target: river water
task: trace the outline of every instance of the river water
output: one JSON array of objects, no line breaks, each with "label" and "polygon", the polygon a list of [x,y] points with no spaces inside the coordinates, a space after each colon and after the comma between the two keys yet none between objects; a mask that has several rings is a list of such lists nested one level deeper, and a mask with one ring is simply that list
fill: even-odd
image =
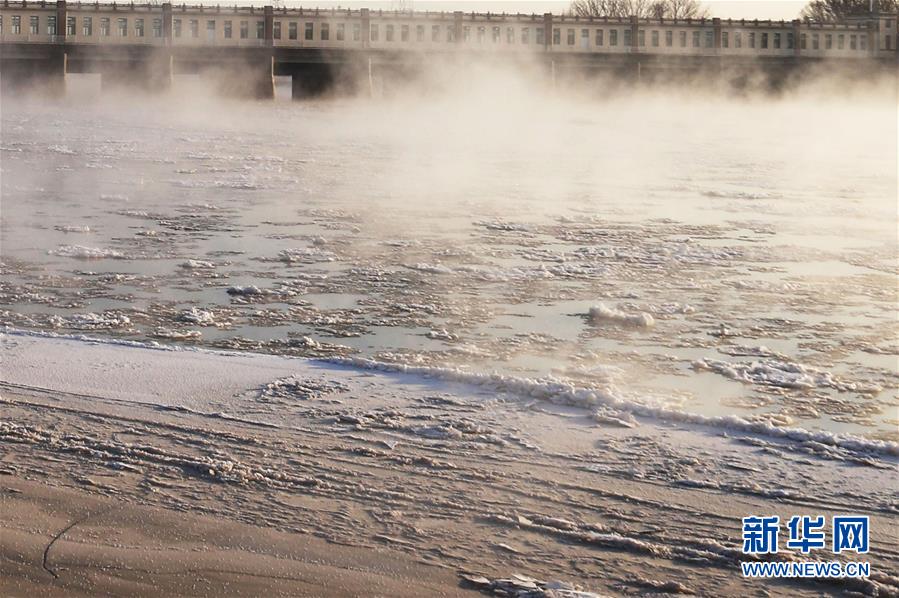
[{"label": "river water", "polygon": [[2,109],[2,276],[0,322],[13,328],[320,357],[356,355],[385,361],[533,378],[550,377],[605,391],[629,402],[889,440],[899,440],[897,288],[897,110],[895,89],[818,90],[781,98],[732,98],[683,92],[605,94],[535,90],[526,78],[483,72],[462,89],[443,93],[401,92],[387,98],[261,103],[223,101],[186,85],[161,98],[73,94],[63,100],[5,99]]}]

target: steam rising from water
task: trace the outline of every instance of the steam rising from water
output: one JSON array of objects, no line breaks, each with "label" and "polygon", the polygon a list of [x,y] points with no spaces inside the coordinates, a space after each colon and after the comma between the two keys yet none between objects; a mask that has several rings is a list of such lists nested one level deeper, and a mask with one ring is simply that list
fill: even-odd
[{"label": "steam rising from water", "polygon": [[384,74],[374,97],[340,98],[317,102],[238,103],[209,95],[203,81],[182,78],[167,96],[94,95],[91,84],[71,77],[69,99],[60,103],[34,97],[5,100],[2,118],[3,269],[0,319],[11,326],[68,332],[80,331],[313,356],[363,355],[385,361],[557,378],[613,391],[617,397],[709,415],[749,414],[776,425],[793,425],[896,439],[896,363],[896,81],[835,82],[823,78],[781,95],[733,96],[711,86],[647,87],[599,79],[580,86],[551,85],[544,70],[450,65],[401,86]]}]

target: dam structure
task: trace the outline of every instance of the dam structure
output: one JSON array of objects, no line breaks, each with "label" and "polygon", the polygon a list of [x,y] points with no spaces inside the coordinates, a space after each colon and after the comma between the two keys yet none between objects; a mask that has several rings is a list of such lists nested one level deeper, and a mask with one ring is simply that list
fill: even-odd
[{"label": "dam structure", "polygon": [[120,85],[151,91],[168,89],[175,74],[209,74],[226,93],[257,98],[274,97],[274,76],[291,76],[293,97],[308,97],[340,85],[371,81],[373,72],[387,73],[427,67],[428,61],[443,56],[469,56],[476,59],[532,61],[545,66],[549,78],[569,72],[609,71],[636,77],[714,69],[737,73],[753,69],[782,74],[821,64],[853,72],[869,68],[896,70],[899,45],[899,20],[895,14],[877,14],[838,23],[717,19],[655,19],[448,12],[399,12],[363,9],[319,9],[193,5],[12,1],[0,3],[0,86],[6,91],[35,86],[63,92],[67,73],[100,73],[103,87]]}]

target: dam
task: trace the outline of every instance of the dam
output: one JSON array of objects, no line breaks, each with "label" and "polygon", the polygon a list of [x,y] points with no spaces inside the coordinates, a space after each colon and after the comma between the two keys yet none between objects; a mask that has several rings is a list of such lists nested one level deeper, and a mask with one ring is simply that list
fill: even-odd
[{"label": "dam", "polygon": [[221,89],[232,95],[260,98],[274,97],[274,76],[291,76],[293,98],[307,97],[338,86],[370,81],[373,71],[401,73],[427,67],[428,61],[441,57],[469,57],[476,60],[528,60],[544,66],[550,79],[568,72],[611,72],[636,77],[651,77],[654,73],[761,70],[774,78],[825,62],[830,70],[896,69],[899,28],[897,15],[877,14],[840,23],[706,19],[590,18],[549,14],[506,14],[447,12],[398,12],[362,9],[358,10],[156,4],[4,1],[0,8],[0,82],[6,91],[35,86],[63,93],[67,73],[100,73],[104,87],[120,85],[152,91],[168,89],[175,74],[213,74]]}]

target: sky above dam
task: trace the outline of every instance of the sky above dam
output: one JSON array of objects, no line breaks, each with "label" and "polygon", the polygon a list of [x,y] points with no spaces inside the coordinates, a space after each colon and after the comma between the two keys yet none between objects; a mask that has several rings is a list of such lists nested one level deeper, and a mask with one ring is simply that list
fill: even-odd
[{"label": "sky above dam", "polygon": [[[403,9],[449,11],[459,10],[480,12],[539,13],[551,12],[557,14],[565,13],[569,8],[571,2],[563,0],[314,0],[299,2],[287,0],[242,0],[238,0],[238,4],[274,4],[288,7],[355,8],[366,7],[374,9]],[[708,7],[712,15],[721,18],[748,19],[796,19],[805,2],[800,0],[708,0],[703,4]]]}]

